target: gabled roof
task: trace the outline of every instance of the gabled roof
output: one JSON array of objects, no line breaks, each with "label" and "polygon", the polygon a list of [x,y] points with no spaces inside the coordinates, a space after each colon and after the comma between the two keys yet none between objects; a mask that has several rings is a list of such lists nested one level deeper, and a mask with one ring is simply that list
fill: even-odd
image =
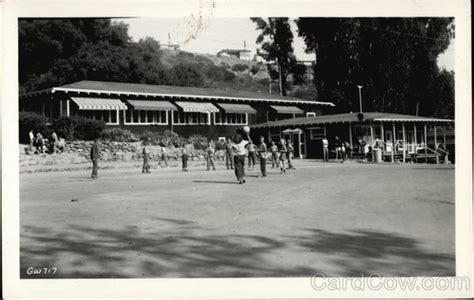
[{"label": "gabled roof", "polygon": [[320,102],[272,94],[239,90],[229,90],[210,88],[187,87],[143,84],[114,82],[92,81],[85,80],[70,84],[30,93],[20,96],[25,97],[40,93],[49,92],[68,92],[87,93],[111,95],[140,96],[182,98],[186,98],[208,100],[214,99],[219,100],[244,101],[261,101],[273,103],[285,103],[298,104],[319,105],[334,106],[334,104],[329,102]]},{"label": "gabled roof", "polygon": [[[256,128],[285,127],[290,127],[306,125],[316,125],[340,123],[352,123],[359,122],[358,113],[345,113],[343,114],[324,115],[320,116],[288,119],[253,125],[249,127]],[[363,112],[363,121],[384,122],[421,122],[430,123],[453,122],[455,120],[424,117],[409,115],[391,113],[369,112]]]}]

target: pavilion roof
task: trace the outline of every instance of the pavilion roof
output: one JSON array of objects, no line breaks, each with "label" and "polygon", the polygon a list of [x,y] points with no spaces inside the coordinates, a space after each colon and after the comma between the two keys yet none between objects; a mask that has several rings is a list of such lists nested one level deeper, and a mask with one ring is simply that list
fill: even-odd
[{"label": "pavilion roof", "polygon": [[[355,123],[359,122],[358,113],[342,113],[344,114],[321,115],[322,116],[296,118],[281,120],[253,125],[249,127],[256,128],[285,127],[293,127],[307,125],[317,125],[341,123]],[[425,117],[410,115],[390,113],[370,112],[363,112],[363,121],[376,122],[418,122],[431,123],[454,122],[454,120]]]}]

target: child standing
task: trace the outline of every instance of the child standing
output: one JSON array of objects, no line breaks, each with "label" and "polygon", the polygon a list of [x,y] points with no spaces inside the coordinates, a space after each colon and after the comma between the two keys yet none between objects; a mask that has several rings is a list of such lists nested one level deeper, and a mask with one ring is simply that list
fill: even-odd
[{"label": "child standing", "polygon": [[248,147],[248,142],[242,138],[241,134],[236,134],[234,137],[234,143],[232,147],[233,148],[234,156],[234,168],[236,177],[240,184],[241,184],[245,183],[245,177],[244,179],[245,173],[244,168],[245,162],[245,158],[248,154],[247,145]]},{"label": "child standing", "polygon": [[44,152],[43,149],[43,137],[41,133],[39,131],[36,136],[36,141],[37,149],[38,153],[42,153]]},{"label": "child standing", "polygon": [[142,173],[150,173],[149,155],[149,150],[147,146],[147,142],[145,141],[144,140],[144,144],[142,152],[143,156],[143,160]]},{"label": "child standing", "polygon": [[211,142],[209,142],[206,150],[207,158],[207,169],[209,172],[211,165],[214,171],[215,171],[214,159],[215,149],[214,144],[211,140]]},{"label": "child standing", "polygon": [[260,160],[260,165],[262,176],[262,177],[266,177],[266,163],[267,147],[265,143],[264,138],[262,135],[260,138],[260,144],[257,149],[259,154]]},{"label": "child standing", "polygon": [[279,163],[278,158],[278,147],[273,140],[271,143],[270,151],[271,149],[272,161],[272,168],[277,167],[278,167]]},{"label": "child standing", "polygon": [[189,157],[189,155],[186,148],[186,144],[184,142],[181,147],[182,161],[182,171],[188,171],[187,168],[187,164]]},{"label": "child standing", "polygon": [[324,136],[324,138],[322,140],[323,154],[323,158],[325,162],[328,162],[329,152],[329,143],[326,136]]},{"label": "child standing", "polygon": [[285,162],[287,159],[288,152],[285,139],[281,139],[280,146],[280,160],[279,158],[280,165],[280,170],[281,170],[280,174],[286,173]]},{"label": "child standing", "polygon": [[169,168],[168,164],[168,160],[167,149],[165,145],[162,145],[161,148],[161,155],[162,161],[167,169],[168,168]]},{"label": "child standing", "polygon": [[256,153],[256,148],[252,141],[250,141],[248,148],[248,153],[249,151],[248,158],[248,166],[250,169],[250,167],[254,168],[255,167]]},{"label": "child standing", "polygon": [[291,160],[293,156],[294,150],[294,148],[292,143],[289,139],[287,148],[288,152],[287,158],[288,160],[288,169],[295,169],[292,164]]},{"label": "child standing", "polygon": [[225,146],[225,156],[226,166],[228,170],[230,169],[234,169],[233,156],[232,143],[231,138],[228,138],[226,143]]}]

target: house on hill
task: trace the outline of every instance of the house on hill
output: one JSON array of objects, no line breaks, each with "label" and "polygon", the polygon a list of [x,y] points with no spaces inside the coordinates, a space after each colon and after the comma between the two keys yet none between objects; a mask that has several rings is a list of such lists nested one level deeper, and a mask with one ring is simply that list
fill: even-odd
[{"label": "house on hill", "polygon": [[233,135],[236,129],[246,125],[250,125],[291,118],[316,115],[333,106],[331,102],[319,102],[271,94],[254,92],[205,88],[169,86],[111,82],[89,81],[80,81],[74,83],[50,88],[21,95],[19,101],[20,111],[32,111],[40,113],[52,120],[62,117],[79,116],[97,120],[103,120],[108,127],[119,127],[129,129],[135,132],[147,130],[156,131],[172,130],[182,135],[201,134],[214,139]]},{"label": "house on hill", "polygon": [[217,56],[222,57],[234,57],[243,60],[249,61],[252,59],[250,50],[242,49],[223,49],[217,53]]}]

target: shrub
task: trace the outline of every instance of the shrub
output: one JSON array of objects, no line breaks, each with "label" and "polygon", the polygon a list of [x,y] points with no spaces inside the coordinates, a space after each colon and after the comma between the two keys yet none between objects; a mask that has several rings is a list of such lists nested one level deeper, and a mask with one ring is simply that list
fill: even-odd
[{"label": "shrub", "polygon": [[100,138],[105,127],[105,122],[100,120],[92,120],[81,117],[74,117],[72,122],[75,122],[74,127],[74,138],[78,139],[87,140],[92,140],[96,138]]},{"label": "shrub", "polygon": [[223,66],[218,66],[212,65],[206,68],[205,75],[210,79],[211,79],[215,81],[230,81],[234,79],[236,77],[234,73]]},{"label": "shrub", "polygon": [[188,138],[188,142],[194,145],[194,149],[198,150],[202,150],[206,148],[207,146],[208,141],[207,137],[201,135],[195,134],[196,135],[192,135]]},{"label": "shrub", "polygon": [[232,66],[232,71],[239,72],[241,72],[248,69],[248,65],[244,64],[236,64]]},{"label": "shrub", "polygon": [[258,73],[260,70],[260,69],[259,65],[256,64],[254,65],[250,68],[250,73],[254,75]]},{"label": "shrub", "polygon": [[120,142],[136,142],[140,140],[140,137],[135,135],[129,130],[124,129],[120,128],[108,128],[104,130],[102,135],[103,139],[111,141]]},{"label": "shrub", "polygon": [[235,79],[236,75],[232,72],[226,69],[224,71],[224,81],[230,81],[234,79]]},{"label": "shrub", "polygon": [[173,132],[169,130],[167,130],[161,133],[149,131],[146,131],[141,134],[139,139],[142,141],[146,141],[150,144],[153,145],[157,145],[169,147],[176,145],[181,145],[184,140],[178,134]]},{"label": "shrub", "polygon": [[268,85],[270,81],[268,78],[262,78],[257,81],[259,84],[265,85]]},{"label": "shrub", "polygon": [[66,139],[66,140],[70,140],[74,139],[74,123],[72,119],[68,117],[61,117],[61,118],[54,120],[53,121],[52,126],[56,132],[59,137],[62,137]]},{"label": "shrub", "polygon": [[49,136],[50,131],[48,127],[48,119],[45,117],[43,115],[31,112],[19,112],[19,139],[21,143],[29,143],[29,130],[33,130],[35,134],[40,131],[44,137]]},{"label": "shrub", "polygon": [[62,117],[58,119],[53,121],[53,129],[57,132],[58,136],[63,137],[68,140],[76,139],[83,140],[92,140],[96,138],[100,138],[105,128],[105,122],[100,120],[93,120],[82,117]]}]

